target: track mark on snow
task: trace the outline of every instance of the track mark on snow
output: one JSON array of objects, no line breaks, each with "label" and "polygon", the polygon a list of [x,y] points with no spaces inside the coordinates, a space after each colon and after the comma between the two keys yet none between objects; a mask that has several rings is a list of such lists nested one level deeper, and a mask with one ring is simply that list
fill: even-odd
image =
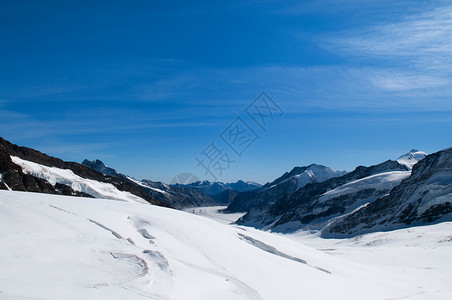
[{"label": "track mark on snow", "polygon": [[154,237],[148,233],[149,232],[145,229],[138,229],[137,232],[141,234],[140,235],[147,239],[155,239],[155,237]]},{"label": "track mark on snow", "polygon": [[122,253],[116,252],[110,252],[111,256],[116,259],[123,260],[135,264],[139,266],[141,270],[142,271],[138,273],[136,277],[129,280],[127,281],[133,280],[140,277],[143,277],[149,273],[149,269],[147,264],[145,260],[133,254]]},{"label": "track mark on snow", "polygon": [[66,213],[78,216],[78,215],[74,213],[61,208],[53,205],[50,205],[49,203],[49,207],[53,208]]},{"label": "track mark on snow", "polygon": [[169,266],[169,264],[167,260],[164,255],[163,255],[158,251],[148,250],[144,250],[143,253],[150,257],[151,260],[152,258],[152,262],[156,264],[159,268],[161,270],[165,272],[173,274]]},{"label": "track mark on snow", "polygon": [[95,224],[103,229],[108,231],[112,233],[116,238],[120,239],[124,239],[120,234],[104,225],[98,222],[91,219],[87,219],[91,222]]},{"label": "track mark on snow", "polygon": [[135,216],[133,221],[129,216],[127,219],[128,223],[144,238],[148,240],[148,241],[151,245],[155,244],[153,240],[155,240],[155,237],[150,234],[147,230],[147,229],[141,227],[147,226],[151,226],[149,222],[143,219],[136,217]]},{"label": "track mark on snow", "polygon": [[288,259],[307,265],[325,273],[330,274],[331,274],[331,272],[322,268],[308,264],[304,259],[302,259],[286,254],[267,244],[255,239],[240,233],[238,233],[239,237],[243,240],[256,247],[262,250],[275,255]]}]

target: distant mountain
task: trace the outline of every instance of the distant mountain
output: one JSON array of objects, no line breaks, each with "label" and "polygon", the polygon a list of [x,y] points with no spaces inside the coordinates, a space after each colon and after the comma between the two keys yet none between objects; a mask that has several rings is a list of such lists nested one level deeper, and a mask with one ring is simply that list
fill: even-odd
[{"label": "distant mountain", "polygon": [[240,180],[234,183],[213,182],[207,181],[199,181],[184,185],[177,184],[174,186],[180,186],[191,187],[200,189],[207,195],[212,196],[217,195],[227,190],[234,190],[240,192],[244,192],[254,190],[262,186],[258,183],[252,182],[245,182]]},{"label": "distant mountain", "polygon": [[97,159],[94,161],[90,161],[86,159],[81,163],[93,169],[106,175],[118,177],[127,177],[124,175],[119,173],[114,169],[106,166],[103,162],[98,159]]},{"label": "distant mountain", "polygon": [[171,185],[144,179],[140,181],[126,175],[119,173],[114,169],[106,166],[101,160],[90,161],[86,159],[82,162],[85,165],[107,175],[124,178],[142,187],[153,197],[170,204],[174,207],[180,209],[189,207],[208,206],[223,205],[223,200],[217,202],[215,198],[205,194],[203,190],[189,185]]},{"label": "distant mountain", "polygon": [[360,206],[370,202],[387,193],[403,179],[409,176],[410,172],[407,167],[391,160],[369,167],[359,166],[352,172],[320,182],[310,183],[295,192],[279,198],[273,204],[257,207],[248,211],[248,213],[239,220],[239,224],[252,224],[258,227],[270,227],[276,230],[286,230],[299,229],[308,225],[315,225],[316,230],[323,227],[330,219],[352,211]]},{"label": "distant mountain", "polygon": [[406,166],[410,169],[418,162],[426,157],[427,155],[425,152],[414,149],[408,153],[404,155],[403,155],[397,159],[397,162]]},{"label": "distant mountain", "polygon": [[155,182],[148,180],[143,180],[141,181],[135,181],[137,183],[150,189],[150,193],[151,193],[156,197],[163,198],[177,208],[195,207],[202,206],[212,206],[219,205],[214,198],[207,195],[200,189],[194,188],[187,186],[175,186],[169,185],[159,182]]},{"label": "distant mountain", "polygon": [[[382,230],[389,230],[435,222],[452,221],[452,148],[427,156],[423,151],[413,150],[402,156],[396,161],[389,161],[369,167],[358,166],[354,171],[342,176],[329,179],[322,182],[310,183],[293,193],[282,197],[273,203],[264,204],[250,208],[247,212],[237,223],[276,231],[291,232],[302,228],[321,231],[323,237],[347,237]],[[239,199],[240,195],[235,198],[234,202]]]},{"label": "distant mountain", "polygon": [[334,222],[324,230],[323,235],[328,236],[347,237],[370,232],[391,230],[411,226],[421,225],[434,222],[452,221],[452,148],[429,155],[413,166],[412,174],[399,185],[392,189],[390,193],[380,198],[366,206]]},{"label": "distant mountain", "polygon": [[338,171],[331,168],[315,164],[303,167],[296,167],[289,172],[287,172],[272,182],[267,184],[260,188],[255,190],[238,194],[231,204],[227,207],[226,212],[246,212],[255,207],[262,207],[272,203],[281,198],[291,194],[310,183],[322,182],[331,178],[342,176],[348,172],[344,171]]},{"label": "distant mountain", "polygon": [[147,190],[148,194],[155,198],[170,204],[177,209],[189,207],[207,206],[224,205],[224,199],[218,200],[221,202],[217,202],[216,198],[206,195],[203,190],[189,185],[168,185],[161,182],[156,182],[144,179],[140,181],[126,175],[119,173],[114,169],[106,166],[101,160],[90,161],[86,159],[81,163],[106,175],[108,175],[126,179],[138,185]]}]

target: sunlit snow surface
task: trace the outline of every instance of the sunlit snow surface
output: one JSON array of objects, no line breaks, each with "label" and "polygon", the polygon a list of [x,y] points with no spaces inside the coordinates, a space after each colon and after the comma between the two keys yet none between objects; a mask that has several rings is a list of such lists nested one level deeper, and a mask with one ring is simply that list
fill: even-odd
[{"label": "sunlit snow surface", "polygon": [[86,193],[96,198],[113,199],[125,201],[147,203],[145,200],[128,192],[119,190],[112,184],[89,179],[83,178],[73,173],[73,171],[69,169],[62,169],[55,167],[49,167],[19,158],[20,157],[10,156],[13,162],[21,167],[24,173],[29,174],[47,181],[54,186],[57,183],[68,185],[75,191]]},{"label": "sunlit snow surface", "polygon": [[[139,203],[6,191],[0,191],[0,299],[452,299],[452,223],[368,235],[351,240],[326,240],[304,233],[288,235],[275,234],[221,223],[203,216]],[[220,218],[213,210],[205,215]]]}]

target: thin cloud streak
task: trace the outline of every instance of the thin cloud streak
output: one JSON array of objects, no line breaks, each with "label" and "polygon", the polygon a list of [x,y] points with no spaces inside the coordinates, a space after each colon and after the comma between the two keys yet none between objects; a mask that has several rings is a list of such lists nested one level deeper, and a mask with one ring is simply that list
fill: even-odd
[{"label": "thin cloud streak", "polygon": [[371,80],[375,86],[387,90],[397,91],[428,88],[451,85],[452,53],[452,5],[441,5],[432,8],[428,11],[423,11],[403,17],[400,21],[385,24],[381,24],[362,30],[341,32],[340,37],[330,36],[322,40],[321,44],[326,48],[344,55],[352,54],[362,61],[375,60],[380,61],[380,65],[387,66],[388,70],[381,72],[375,72]]}]

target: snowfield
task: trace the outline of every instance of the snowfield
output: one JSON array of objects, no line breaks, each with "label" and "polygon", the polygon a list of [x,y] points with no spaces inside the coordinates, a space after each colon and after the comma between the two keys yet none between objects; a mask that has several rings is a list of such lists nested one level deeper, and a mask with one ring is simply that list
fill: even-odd
[{"label": "snowfield", "polygon": [[[400,299],[452,299],[452,222],[391,232],[372,234],[346,240],[326,240],[303,232],[287,235],[269,233],[245,227],[223,224],[203,216],[141,203],[7,191],[1,190],[0,195],[0,299]],[[205,216],[227,220],[211,210]]]}]

